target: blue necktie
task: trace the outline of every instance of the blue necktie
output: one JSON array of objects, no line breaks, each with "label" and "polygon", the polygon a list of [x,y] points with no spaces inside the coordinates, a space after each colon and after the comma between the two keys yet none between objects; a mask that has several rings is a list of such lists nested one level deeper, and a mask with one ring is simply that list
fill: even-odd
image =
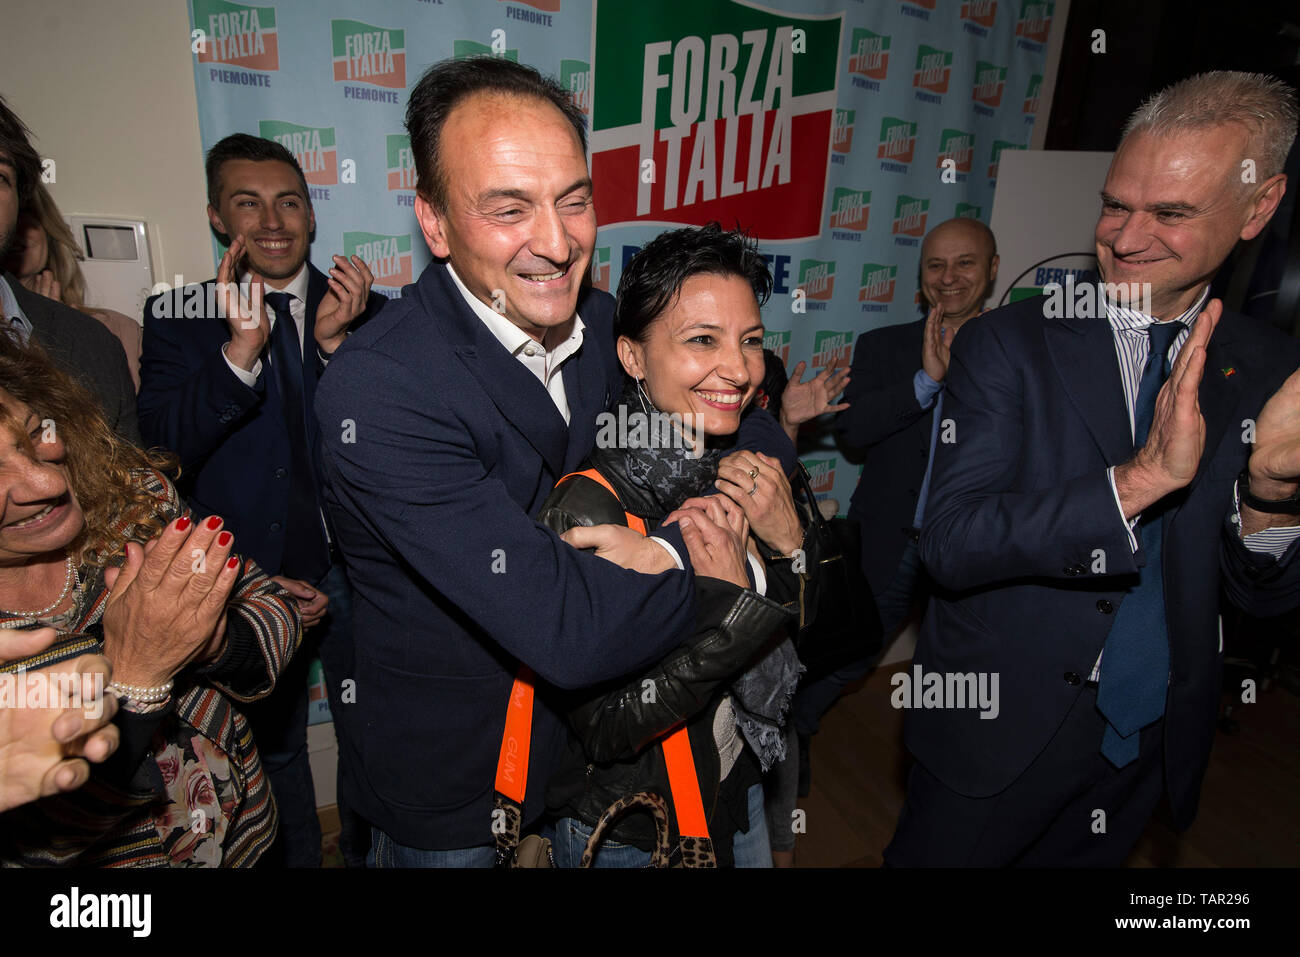
[{"label": "blue necktie", "polygon": [[308,426],[304,404],[303,352],[290,306],[293,297],[286,293],[267,292],[264,298],[275,314],[276,320],[270,335],[273,380],[278,392],[290,442],[289,504],[285,530],[285,545],[280,573],[315,584],[328,571],[330,563],[328,546],[323,527],[314,471],[308,443]]},{"label": "blue necktie", "polygon": [[[1165,711],[1170,659],[1162,576],[1162,511],[1155,505],[1145,511],[1138,525],[1145,563],[1139,570],[1139,581],[1123,600],[1105,644],[1096,705],[1107,721],[1100,752],[1119,769],[1139,757],[1139,731],[1159,718]],[[1149,325],[1150,353],[1141,379],[1135,410],[1135,449],[1145,445],[1152,425],[1157,396],[1170,371],[1169,349],[1185,327],[1181,321]]]}]

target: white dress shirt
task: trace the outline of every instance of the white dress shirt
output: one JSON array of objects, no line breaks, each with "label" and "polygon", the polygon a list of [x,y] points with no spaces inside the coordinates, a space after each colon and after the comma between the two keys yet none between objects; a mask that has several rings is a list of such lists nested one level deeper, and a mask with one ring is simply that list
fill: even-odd
[{"label": "white dress shirt", "polygon": [[[562,376],[562,366],[582,345],[585,326],[575,311],[572,331],[565,340],[548,350],[507,318],[473,295],[463,283],[449,262],[447,270],[468,306],[510,354],[520,361],[542,383],[567,425],[570,419],[570,412]],[[651,540],[663,547],[672,558],[678,569],[684,570],[684,565],[678,552],[668,541],[656,536],[649,536]]]},{"label": "white dress shirt", "polygon": [[[305,262],[299,271],[283,289],[277,290],[265,285],[264,292],[284,292],[291,296],[290,311],[295,323],[300,350],[303,344],[306,314],[306,298],[308,290],[309,271]],[[249,387],[254,387],[262,371],[262,358],[256,359],[251,370],[245,370],[232,363],[226,354],[226,346],[223,344],[222,351],[227,364],[239,380]],[[268,346],[270,341],[269,332],[273,330],[276,319],[275,313],[269,304],[264,302],[264,308],[268,322]],[[238,277],[241,284],[248,281],[248,273]]]},{"label": "white dress shirt", "polygon": [[562,365],[582,346],[585,326],[575,311],[573,326],[567,338],[549,350],[508,319],[472,294],[448,262],[447,269],[461,294],[474,313],[488,328],[509,353],[519,360],[542,383],[565,422],[569,422],[570,412],[562,376]]}]

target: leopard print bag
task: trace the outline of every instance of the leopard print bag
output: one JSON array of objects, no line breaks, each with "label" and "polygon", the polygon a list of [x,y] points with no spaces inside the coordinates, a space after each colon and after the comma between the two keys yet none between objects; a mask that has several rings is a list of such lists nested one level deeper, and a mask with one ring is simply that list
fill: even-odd
[{"label": "leopard print bag", "polygon": [[716,868],[717,864],[711,840],[706,837],[679,837],[680,857],[674,861],[670,849],[670,837],[669,812],[665,800],[656,793],[644,791],[623,797],[604,811],[591,834],[580,863],[581,868],[592,868],[595,853],[608,829],[615,821],[633,808],[645,809],[650,812],[656,824],[656,839],[649,868],[681,867],[686,868]]}]

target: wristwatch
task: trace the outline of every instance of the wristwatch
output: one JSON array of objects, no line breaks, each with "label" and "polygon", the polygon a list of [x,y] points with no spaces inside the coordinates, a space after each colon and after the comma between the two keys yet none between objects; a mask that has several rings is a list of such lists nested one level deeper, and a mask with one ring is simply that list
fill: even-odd
[{"label": "wristwatch", "polygon": [[1277,500],[1265,500],[1257,498],[1250,492],[1248,467],[1239,474],[1237,485],[1241,503],[1259,512],[1274,514],[1300,515],[1300,490],[1287,499]]}]

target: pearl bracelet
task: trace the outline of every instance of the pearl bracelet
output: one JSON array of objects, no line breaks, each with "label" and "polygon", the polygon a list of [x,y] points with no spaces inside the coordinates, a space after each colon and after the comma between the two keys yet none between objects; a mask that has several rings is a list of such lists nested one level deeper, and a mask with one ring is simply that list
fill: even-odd
[{"label": "pearl bracelet", "polygon": [[122,700],[121,708],[125,711],[137,714],[147,714],[160,711],[167,707],[170,701],[170,695],[158,702],[146,704],[127,698]]},{"label": "pearl bracelet", "polygon": [[119,697],[124,697],[132,701],[144,704],[156,704],[166,701],[169,696],[174,685],[173,680],[169,680],[162,685],[150,688],[126,684],[119,682],[113,682],[108,685]]}]

